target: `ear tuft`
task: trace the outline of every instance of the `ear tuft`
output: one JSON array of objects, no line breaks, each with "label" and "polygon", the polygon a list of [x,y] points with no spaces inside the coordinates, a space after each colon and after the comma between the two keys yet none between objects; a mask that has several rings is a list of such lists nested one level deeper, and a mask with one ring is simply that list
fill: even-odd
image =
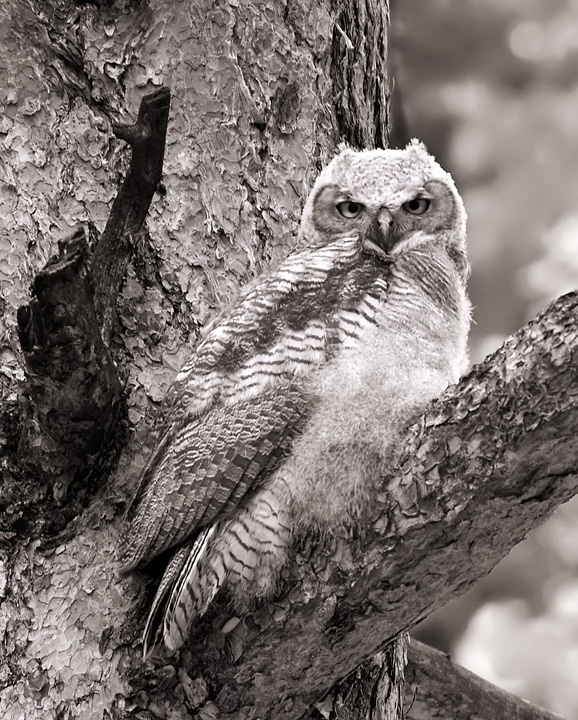
[{"label": "ear tuft", "polygon": [[341,157],[346,157],[351,156],[357,154],[357,151],[344,141],[338,145],[337,152],[334,158]]},{"label": "ear tuft", "polygon": [[421,154],[424,153],[428,156],[430,154],[427,149],[426,145],[422,141],[417,138],[412,138],[406,147],[406,150],[411,151],[415,151]]}]

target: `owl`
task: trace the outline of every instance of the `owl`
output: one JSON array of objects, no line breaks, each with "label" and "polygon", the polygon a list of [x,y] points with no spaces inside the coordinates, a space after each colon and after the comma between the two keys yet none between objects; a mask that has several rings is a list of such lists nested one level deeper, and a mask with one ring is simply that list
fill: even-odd
[{"label": "owl", "polygon": [[235,305],[225,311],[207,330],[196,351],[177,376],[167,398],[167,419],[130,505],[120,541],[120,565],[125,572],[143,567],[159,557],[166,565],[143,632],[145,651],[161,639],[172,653],[185,642],[196,619],[205,613],[218,591],[225,588],[237,608],[246,608],[248,599],[266,598],[275,593],[281,568],[290,561],[294,538],[339,534],[364,521],[379,486],[380,471],[407,423],[426,403],[458,379],[466,364],[470,309],[467,296],[466,211],[451,176],[440,167],[421,142],[413,140],[404,150],[354,150],[344,146],[318,177],[304,207],[296,247],[276,269],[244,288]]}]

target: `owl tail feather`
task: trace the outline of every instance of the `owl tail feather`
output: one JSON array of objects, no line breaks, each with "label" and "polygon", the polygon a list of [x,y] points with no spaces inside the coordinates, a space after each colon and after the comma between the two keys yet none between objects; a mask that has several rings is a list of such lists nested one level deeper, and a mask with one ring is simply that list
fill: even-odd
[{"label": "owl tail feather", "polygon": [[202,568],[199,572],[199,565],[206,555],[209,546],[214,535],[219,528],[218,523],[204,529],[195,540],[193,544],[186,546],[188,554],[184,562],[180,564],[178,575],[172,586],[164,614],[163,631],[164,644],[170,652],[175,652],[185,641],[188,637],[190,629],[195,619],[205,613],[209,605],[224,581],[226,573],[207,575]]},{"label": "owl tail feather", "polygon": [[204,614],[217,593],[226,583],[237,610],[244,611],[252,599],[269,596],[274,592],[281,569],[286,560],[287,548],[291,531],[288,512],[283,499],[284,480],[256,494],[236,516],[203,531],[189,550],[189,556],[179,566],[178,575],[173,582],[164,616],[163,634],[165,646],[172,652],[178,649],[188,637],[191,626],[197,618]]},{"label": "owl tail feather", "polygon": [[[166,623],[166,619],[175,596],[175,587],[182,584],[182,580],[190,571],[191,566],[195,566],[204,552],[210,539],[216,528],[212,526],[203,530],[194,540],[179,547],[170,560],[165,570],[149,612],[143,633],[143,658],[146,659],[152,650],[161,640],[161,629]],[[169,650],[176,649],[169,646],[165,639],[165,644]],[[166,630],[162,633],[166,639]],[[176,647],[183,643],[182,639]],[[162,619],[164,614],[164,624]]]}]

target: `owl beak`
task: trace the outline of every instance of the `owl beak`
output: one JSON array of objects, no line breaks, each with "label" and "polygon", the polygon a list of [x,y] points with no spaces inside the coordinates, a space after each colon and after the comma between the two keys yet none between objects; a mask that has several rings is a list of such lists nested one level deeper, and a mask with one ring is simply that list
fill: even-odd
[{"label": "owl beak", "polygon": [[380,256],[389,255],[393,247],[393,217],[390,211],[383,206],[375,215],[364,239],[364,245],[367,249]]}]

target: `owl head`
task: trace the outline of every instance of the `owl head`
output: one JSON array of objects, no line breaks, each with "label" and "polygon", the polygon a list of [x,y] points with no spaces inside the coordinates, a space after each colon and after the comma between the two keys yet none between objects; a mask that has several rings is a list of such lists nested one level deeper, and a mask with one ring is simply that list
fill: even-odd
[{"label": "owl head", "polygon": [[381,149],[357,151],[345,146],[323,170],[317,179],[304,208],[299,232],[300,244],[323,245],[341,236],[356,236],[365,250],[390,257],[424,240],[442,243],[467,273],[467,264],[465,260],[466,216],[465,207],[452,178],[435,160],[420,141],[412,140],[405,149]]}]

